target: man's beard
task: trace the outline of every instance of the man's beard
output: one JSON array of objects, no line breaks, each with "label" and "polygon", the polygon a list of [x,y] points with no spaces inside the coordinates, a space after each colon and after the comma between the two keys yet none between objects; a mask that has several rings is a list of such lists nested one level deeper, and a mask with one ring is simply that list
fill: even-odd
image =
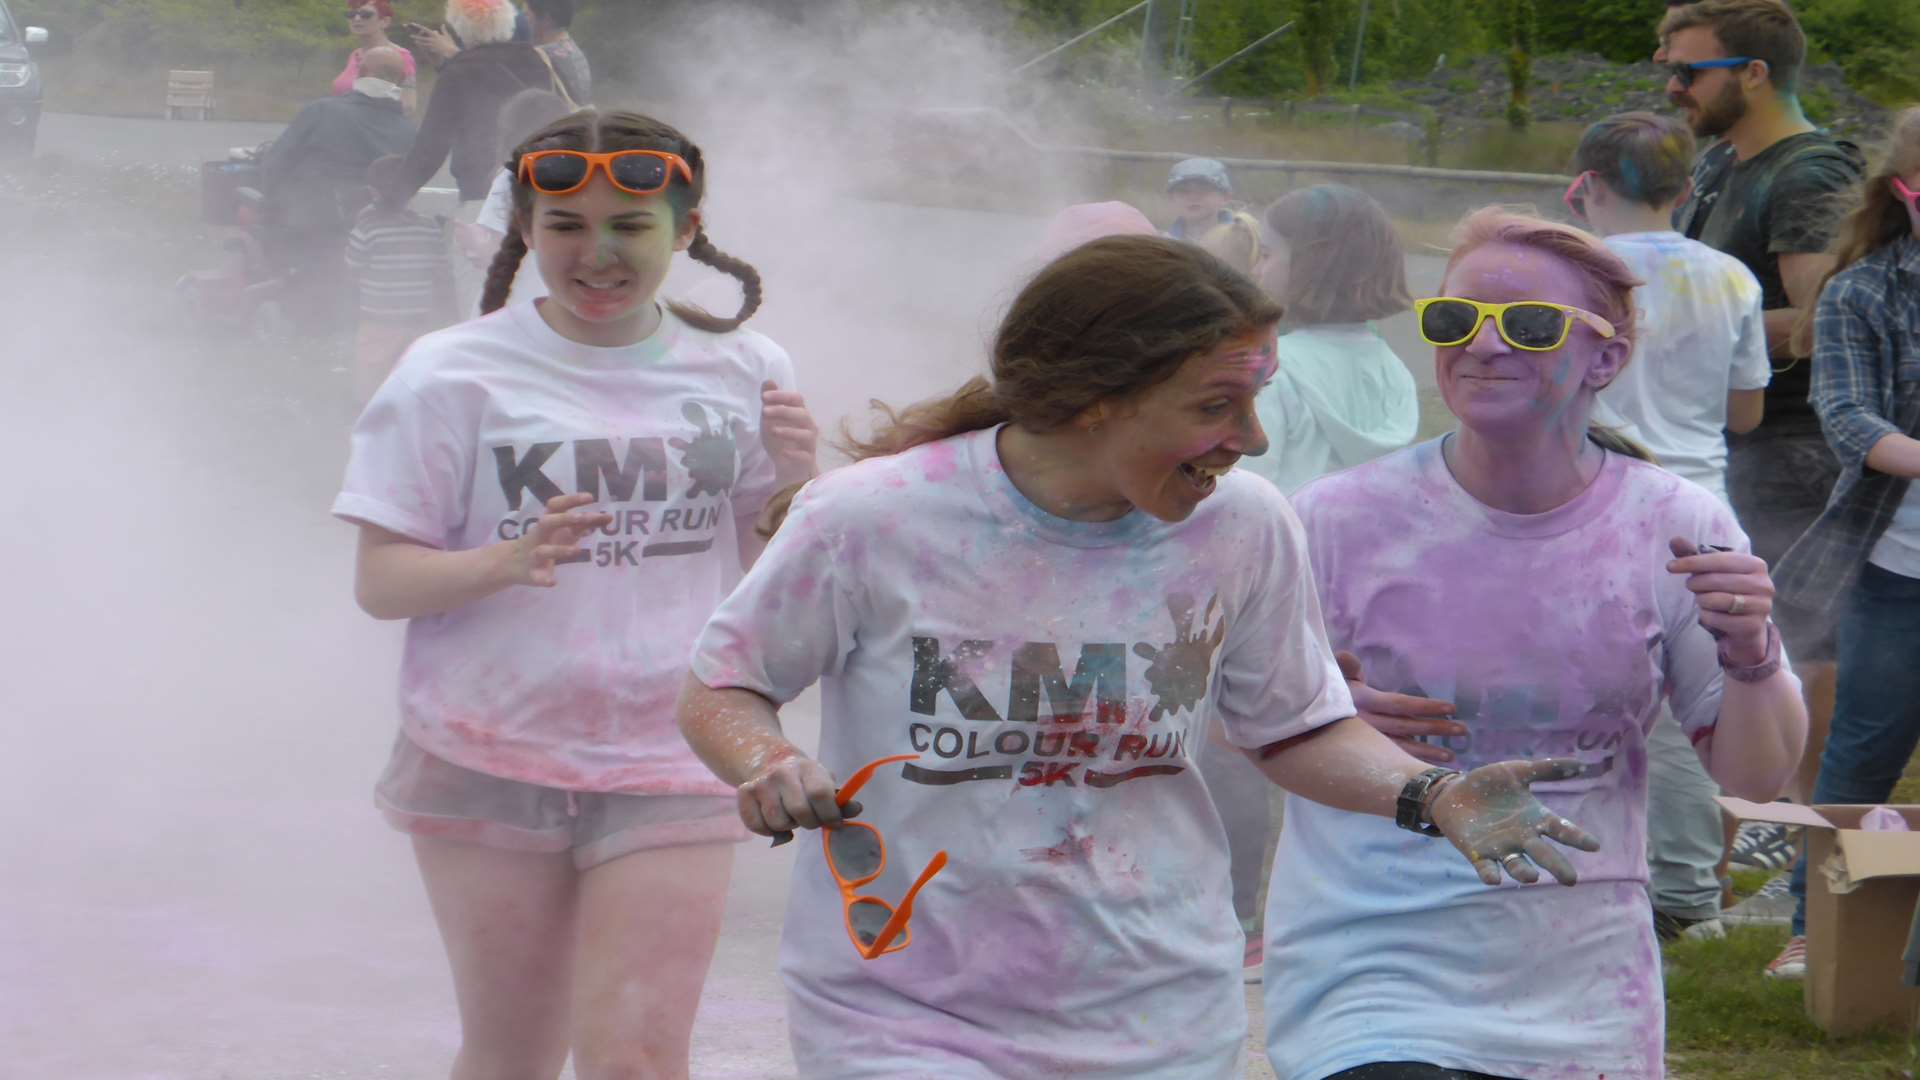
[{"label": "man's beard", "polygon": [[1700,110],[1691,121],[1692,131],[1698,138],[1715,138],[1724,135],[1748,113],[1748,104],[1744,92],[1738,81],[1728,80],[1727,85],[1709,101],[1702,103]]}]

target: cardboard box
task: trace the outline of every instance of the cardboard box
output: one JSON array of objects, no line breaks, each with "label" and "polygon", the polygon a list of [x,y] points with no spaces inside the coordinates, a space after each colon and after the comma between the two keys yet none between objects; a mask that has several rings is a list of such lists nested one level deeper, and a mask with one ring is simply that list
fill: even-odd
[{"label": "cardboard box", "polygon": [[1916,832],[1868,832],[1856,827],[1870,806],[1846,805],[1802,806],[1784,803],[1758,804],[1723,796],[1719,804],[1737,818],[1805,827],[1809,863],[1806,916],[1808,967],[1803,994],[1808,1015],[1820,1029],[1836,1035],[1853,1034],[1884,1025],[1904,1029],[1920,1010],[1920,991],[1902,986],[1903,958],[1920,895],[1920,806],[1893,806]]}]

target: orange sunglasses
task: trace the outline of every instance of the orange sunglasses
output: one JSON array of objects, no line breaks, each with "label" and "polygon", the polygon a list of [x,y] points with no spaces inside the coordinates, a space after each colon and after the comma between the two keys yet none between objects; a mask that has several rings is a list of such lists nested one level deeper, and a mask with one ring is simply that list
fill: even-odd
[{"label": "orange sunglasses", "polygon": [[[907,948],[911,943],[909,923],[916,894],[945,867],[948,857],[945,850],[936,853],[896,906],[874,897],[860,895],[857,890],[879,878],[886,865],[886,847],[879,830],[863,822],[845,821],[837,826],[821,830],[825,860],[843,898],[843,917],[850,938],[863,958],[870,960]],[[843,808],[881,767],[898,762],[918,760],[919,754],[907,754],[880,758],[855,771],[835,795],[836,804]]]},{"label": "orange sunglasses", "polygon": [[670,152],[633,149],[599,153],[565,149],[531,151],[521,156],[518,177],[541,193],[556,195],[572,194],[586,186],[596,169],[602,170],[616,187],[630,194],[643,195],[655,194],[665,189],[677,171],[690,186],[694,182],[691,170],[684,158]]}]

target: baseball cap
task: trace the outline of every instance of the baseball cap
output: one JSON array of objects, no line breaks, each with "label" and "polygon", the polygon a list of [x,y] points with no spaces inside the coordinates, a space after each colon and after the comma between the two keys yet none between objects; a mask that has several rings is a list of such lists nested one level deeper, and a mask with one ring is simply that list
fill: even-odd
[{"label": "baseball cap", "polygon": [[1229,195],[1233,190],[1226,166],[1218,160],[1203,158],[1190,158],[1177,163],[1170,172],[1167,184],[1169,190],[1184,182],[1191,181],[1204,182]]}]

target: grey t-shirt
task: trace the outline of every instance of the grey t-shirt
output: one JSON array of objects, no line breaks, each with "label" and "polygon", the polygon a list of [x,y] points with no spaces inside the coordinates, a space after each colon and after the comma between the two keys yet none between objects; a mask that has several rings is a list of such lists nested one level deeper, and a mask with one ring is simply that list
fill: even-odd
[{"label": "grey t-shirt", "polygon": [[[1760,282],[1765,311],[1791,307],[1778,264],[1781,255],[1825,252],[1840,218],[1850,207],[1849,192],[1864,176],[1864,157],[1857,146],[1816,130],[1783,139],[1745,161],[1736,160],[1733,146],[1724,140],[1703,152],[1693,168],[1694,194],[1676,213],[1676,230],[1742,261]],[[1808,398],[1811,365],[1776,359],[1776,370],[1766,392],[1765,427],[1776,428],[1783,422],[1816,428]]]}]

